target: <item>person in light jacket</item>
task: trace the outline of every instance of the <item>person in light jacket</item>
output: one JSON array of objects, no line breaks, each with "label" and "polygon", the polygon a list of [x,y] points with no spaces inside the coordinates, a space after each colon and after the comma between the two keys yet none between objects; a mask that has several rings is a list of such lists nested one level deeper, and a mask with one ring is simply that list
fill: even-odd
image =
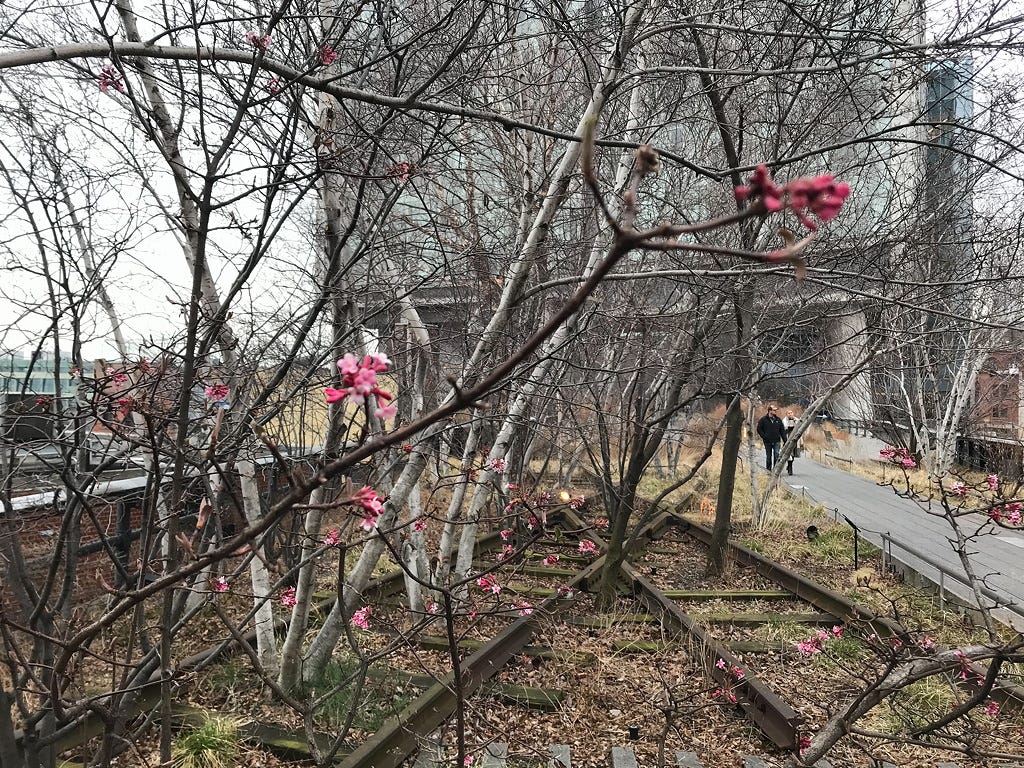
[{"label": "person in light jacket", "polygon": [[[790,410],[782,421],[784,429],[783,441],[785,441],[789,439],[799,424],[799,419],[795,417],[793,411]],[[799,442],[794,447],[787,461],[787,474],[793,476],[793,463],[794,459],[799,458]]]}]

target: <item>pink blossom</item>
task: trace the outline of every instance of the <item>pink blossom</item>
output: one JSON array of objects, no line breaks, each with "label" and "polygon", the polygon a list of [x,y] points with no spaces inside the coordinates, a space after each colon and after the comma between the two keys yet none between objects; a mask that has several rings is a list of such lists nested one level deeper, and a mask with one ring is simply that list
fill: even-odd
[{"label": "pink blossom", "polygon": [[324,540],[324,544],[332,547],[337,546],[340,542],[340,531],[337,529],[332,529],[327,535]]},{"label": "pink blossom", "polygon": [[40,408],[45,407],[49,407],[53,400],[50,396],[40,395],[35,398],[35,406]]},{"label": "pink blossom", "polygon": [[257,32],[251,31],[246,34],[246,38],[253,48],[260,51],[265,51],[271,46],[271,35],[261,35]]},{"label": "pink blossom", "polygon": [[205,386],[205,395],[207,399],[216,402],[226,400],[229,393],[229,387],[224,384]]},{"label": "pink blossom", "polygon": [[527,616],[533,613],[534,609],[532,605],[528,602],[524,600],[521,600],[517,602],[515,607],[518,608],[519,616]]},{"label": "pink blossom", "polygon": [[437,602],[432,601],[427,604],[426,608],[428,614],[437,615],[441,613],[442,608]]},{"label": "pink blossom", "polygon": [[214,591],[218,593],[223,593],[229,591],[229,583],[225,577],[217,577],[212,579],[211,584]]},{"label": "pink blossom", "polygon": [[812,231],[818,230],[818,224],[809,217],[814,215],[820,222],[828,222],[837,216],[845,200],[850,195],[850,187],[844,183],[836,183],[833,176],[826,174],[814,177],[796,179],[780,187],[772,180],[770,172],[764,164],[756,168],[747,185],[734,188],[737,200],[759,199],[768,213],[789,208],[805,226]]},{"label": "pink blossom", "polygon": [[843,636],[844,628],[840,625],[835,625],[832,629],[832,633],[835,638],[840,638]]},{"label": "pink blossom", "polygon": [[352,496],[349,502],[356,504],[362,507],[364,512],[363,519],[360,523],[360,528],[367,531],[373,530],[376,527],[378,518],[384,509],[382,500],[373,489],[368,486],[364,486]]},{"label": "pink blossom", "polygon": [[500,536],[503,541],[508,541],[514,533],[513,529],[508,528],[500,530]]},{"label": "pink blossom", "polygon": [[474,760],[474,756],[472,755],[466,755],[463,761],[463,766],[471,766]]},{"label": "pink blossom", "polygon": [[121,75],[115,67],[111,65],[106,65],[101,70],[98,79],[101,92],[107,93],[110,88],[113,88],[121,93],[125,93],[125,87]]},{"label": "pink blossom", "polygon": [[989,491],[994,492],[998,491],[1000,480],[998,475],[994,474],[993,475],[989,475],[986,479]]},{"label": "pink blossom", "polygon": [[547,556],[543,559],[543,563],[548,566],[553,566],[558,563],[560,559],[558,554],[552,554]]},{"label": "pink blossom", "polygon": [[841,637],[843,628],[839,627],[840,632],[836,635],[834,627],[832,634],[824,630],[816,630],[814,634],[807,639],[798,643],[797,647],[800,654],[804,656],[811,656],[822,652],[825,643],[832,639]]},{"label": "pink blossom", "polygon": [[502,588],[491,575],[486,575],[477,579],[476,583],[478,587],[485,591],[489,591],[493,594],[499,594]]},{"label": "pink blossom", "polygon": [[973,674],[973,670],[971,668],[971,660],[963,652],[958,650],[955,654],[960,665],[960,679],[966,681],[969,676]]},{"label": "pink blossom", "polygon": [[727,665],[724,659],[719,658],[716,662],[715,665],[718,669],[722,670],[726,670]]},{"label": "pink blossom", "polygon": [[280,602],[283,607],[294,607],[297,603],[295,587],[289,587],[282,592],[280,596]]},{"label": "pink blossom", "polygon": [[416,519],[413,525],[414,530],[418,532],[425,530],[428,524],[427,518],[421,517]]},{"label": "pink blossom", "polygon": [[799,751],[802,753],[809,749],[811,745],[811,739],[805,735],[800,737],[799,744]]},{"label": "pink blossom", "polygon": [[122,385],[128,383],[128,376],[123,372],[119,372],[114,374],[112,379],[114,383],[118,385]]},{"label": "pink blossom", "polygon": [[571,598],[576,594],[572,588],[565,585],[560,585],[556,590],[556,596],[559,598]]},{"label": "pink blossom", "polygon": [[578,510],[585,505],[586,501],[585,496],[579,495],[581,496],[572,497],[569,502],[570,508],[574,510]]},{"label": "pink blossom", "polygon": [[405,453],[409,454],[413,451],[413,447],[410,443],[405,443],[401,445],[401,450]]},{"label": "pink blossom", "polygon": [[277,96],[281,91],[283,86],[280,80],[276,77],[272,77],[268,80],[267,87],[267,91],[272,95]]},{"label": "pink blossom", "polygon": [[742,668],[734,665],[731,669],[731,672],[736,679],[738,680],[744,677],[745,672]]},{"label": "pink blossom", "polygon": [[349,393],[345,390],[340,390],[328,387],[324,389],[325,396],[328,403],[332,403],[337,402],[345,398]]},{"label": "pink blossom", "polygon": [[712,698],[725,700],[731,703],[736,703],[737,699],[735,695],[731,690],[719,688],[712,691]]},{"label": "pink blossom", "polygon": [[338,57],[337,52],[329,45],[325,44],[321,50],[320,55],[320,62],[325,66],[331,65]]},{"label": "pink blossom", "polygon": [[498,554],[497,559],[498,562],[502,562],[506,560],[514,554],[515,548],[511,545],[507,544],[503,546],[501,552]]},{"label": "pink blossom", "polygon": [[368,619],[372,611],[371,606],[367,606],[359,610],[358,610],[353,613],[351,623],[355,626],[368,631],[369,625]]},{"label": "pink blossom", "polygon": [[984,709],[984,714],[992,718],[998,717],[1000,710],[1000,704],[995,701],[989,701]]},{"label": "pink blossom", "polygon": [[513,483],[508,483],[506,488],[510,491],[514,491],[518,489],[517,485]]},{"label": "pink blossom", "polygon": [[367,355],[361,360],[351,353],[347,353],[337,361],[337,366],[342,376],[342,389],[325,388],[325,395],[329,403],[348,398],[357,405],[365,404],[367,397],[372,395],[376,398],[377,414],[382,418],[391,418],[396,415],[397,407],[388,404],[394,396],[378,387],[377,374],[386,371],[391,362],[385,354]]},{"label": "pink blossom", "polygon": [[385,169],[385,173],[392,178],[397,178],[404,182],[408,181],[412,173],[416,170],[413,165],[406,161],[401,161]]},{"label": "pink blossom", "polygon": [[956,481],[951,485],[949,490],[951,494],[961,498],[966,497],[968,490],[966,485],[960,481]]},{"label": "pink blossom", "polygon": [[537,528],[540,524],[538,518],[534,515],[531,514],[527,521],[527,528],[532,531]]},{"label": "pink blossom", "polygon": [[608,530],[610,524],[608,519],[601,517],[594,520],[593,524],[596,529],[604,531]]},{"label": "pink blossom", "polygon": [[596,554],[598,550],[595,544],[591,541],[587,539],[581,539],[578,545],[578,549],[581,554],[587,555]]},{"label": "pink blossom", "polygon": [[490,459],[489,469],[496,474],[501,474],[507,469],[507,463],[505,459],[497,457]]},{"label": "pink blossom", "polygon": [[919,645],[923,650],[933,650],[936,646],[936,641],[929,636],[926,635],[920,640]]},{"label": "pink blossom", "polygon": [[917,463],[908,450],[904,448],[891,446],[887,446],[880,450],[879,454],[881,458],[886,459],[892,463],[905,469],[912,469],[916,467]]}]

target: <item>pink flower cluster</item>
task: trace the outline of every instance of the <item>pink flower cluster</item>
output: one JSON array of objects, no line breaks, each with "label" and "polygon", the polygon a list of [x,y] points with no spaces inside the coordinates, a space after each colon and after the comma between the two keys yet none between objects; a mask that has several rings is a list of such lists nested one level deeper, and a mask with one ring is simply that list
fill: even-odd
[{"label": "pink flower cluster", "polygon": [[413,165],[406,161],[402,161],[385,169],[385,173],[390,177],[394,178],[398,178],[403,182],[407,182],[416,169]]},{"label": "pink flower cluster", "polygon": [[296,591],[294,587],[289,587],[282,592],[280,596],[280,601],[281,605],[288,608],[293,607],[297,604]]},{"label": "pink flower cluster", "polygon": [[335,547],[339,545],[340,541],[340,531],[337,529],[333,529],[328,533],[323,542],[326,546]]},{"label": "pink flower cluster", "polygon": [[221,593],[229,592],[229,583],[225,577],[216,577],[210,582],[214,592]]},{"label": "pink flower cluster", "polygon": [[959,678],[964,681],[973,678],[980,684],[984,681],[984,675],[976,671],[971,668],[972,660],[959,650],[955,652],[960,667]]},{"label": "pink flower cluster", "polygon": [[1011,525],[1017,526],[1021,524],[1022,520],[1022,502],[1012,501],[1004,504],[993,507],[989,512],[989,516],[994,522],[999,523],[1004,522]]},{"label": "pink flower cluster", "polygon": [[528,602],[524,600],[520,600],[515,604],[515,608],[519,610],[518,611],[520,616],[526,616],[531,615],[534,611],[533,606]]},{"label": "pink flower cluster", "polygon": [[357,627],[365,630],[369,630],[369,623],[368,619],[373,609],[369,606],[363,608],[354,612],[351,621],[352,624]]},{"label": "pink flower cluster", "polygon": [[999,476],[995,474],[989,475],[986,479],[989,491],[993,492],[997,492],[999,488],[1000,480]]},{"label": "pink flower cluster", "polygon": [[489,469],[496,474],[503,474],[507,467],[507,463],[505,459],[496,457],[491,459],[489,463]]},{"label": "pink flower cluster", "polygon": [[818,230],[818,224],[809,216],[814,215],[820,222],[828,222],[837,216],[845,200],[850,195],[850,186],[845,183],[837,183],[832,175],[828,174],[794,180],[780,187],[772,180],[770,172],[765,165],[759,165],[745,186],[735,187],[735,193],[737,200],[760,199],[767,211],[772,212],[791,209],[804,226],[813,231]]},{"label": "pink flower cluster", "polygon": [[886,459],[892,463],[905,469],[912,469],[917,467],[917,462],[906,448],[887,446],[880,450],[879,454],[882,459]]},{"label": "pink flower cluster", "polygon": [[45,407],[49,407],[53,400],[53,398],[49,396],[45,395],[41,395],[36,397],[34,402],[36,407],[41,408]]},{"label": "pink flower cluster", "polygon": [[817,630],[813,636],[797,644],[798,649],[801,655],[810,656],[820,653],[827,642],[833,639],[841,638],[843,633],[843,627],[838,625],[833,627],[831,633],[821,629]]},{"label": "pink flower cluster", "polygon": [[581,539],[578,545],[578,551],[584,555],[593,555],[598,553],[598,548],[593,542],[588,539]]},{"label": "pink flower cluster", "polygon": [[107,65],[102,68],[98,77],[100,91],[106,94],[111,87],[122,93],[125,93],[125,87],[121,76],[117,69],[111,65]]},{"label": "pink flower cluster", "polygon": [[361,506],[363,511],[363,517],[359,527],[366,531],[371,531],[376,527],[379,517],[384,510],[383,501],[371,487],[365,486],[350,498],[350,502]]},{"label": "pink flower cluster", "polygon": [[251,31],[246,34],[247,41],[252,45],[254,49],[261,51],[265,51],[269,49],[272,41],[270,35],[261,35],[255,31]]},{"label": "pink flower cluster", "polygon": [[343,389],[325,388],[325,395],[328,402],[332,403],[348,398],[354,403],[362,405],[370,395],[375,395],[377,403],[377,415],[384,419],[394,417],[397,410],[396,405],[386,405],[394,396],[379,388],[376,374],[387,371],[390,361],[385,354],[367,355],[361,360],[351,353],[348,353],[336,363],[342,375]]},{"label": "pink flower cluster", "polygon": [[744,670],[737,666],[730,667],[725,661],[724,659],[719,658],[715,665],[719,669],[724,671],[728,670],[732,676],[738,680],[744,677]]},{"label": "pink flower cluster", "polygon": [[542,562],[548,566],[553,566],[558,564],[560,558],[558,554],[552,554],[545,557]]},{"label": "pink flower cluster", "polygon": [[607,531],[610,524],[608,518],[596,518],[593,523],[594,528],[603,531]]},{"label": "pink flower cluster", "polygon": [[227,399],[229,392],[229,387],[224,384],[215,384],[217,385],[206,386],[204,391],[207,398],[208,399],[214,402],[223,401]]},{"label": "pink flower cluster", "polygon": [[966,498],[968,491],[967,487],[962,481],[956,481],[949,487],[949,493],[959,498]]},{"label": "pink flower cluster", "polygon": [[735,694],[731,689],[723,688],[717,688],[711,694],[713,699],[727,701],[734,704],[737,702],[737,698]]},{"label": "pink flower cluster", "polygon": [[994,718],[998,716],[1000,711],[1000,704],[995,701],[989,701],[984,709],[984,714],[989,717]]},{"label": "pink flower cluster", "polygon": [[338,59],[338,53],[329,45],[325,44],[321,50],[320,57],[321,64],[328,66]]},{"label": "pink flower cluster", "polygon": [[491,593],[496,595],[500,593],[502,588],[497,582],[492,575],[486,575],[477,579],[476,583],[478,587],[485,591],[490,591]]}]

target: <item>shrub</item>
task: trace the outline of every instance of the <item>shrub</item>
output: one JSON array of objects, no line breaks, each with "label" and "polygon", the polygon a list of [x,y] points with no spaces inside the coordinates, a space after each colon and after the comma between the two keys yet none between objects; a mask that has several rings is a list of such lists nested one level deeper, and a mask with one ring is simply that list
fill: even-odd
[{"label": "shrub", "polygon": [[242,722],[237,718],[227,716],[211,715],[202,723],[189,729],[177,738],[172,745],[172,760],[175,768],[233,768],[237,763],[240,750],[239,741],[239,732]]}]

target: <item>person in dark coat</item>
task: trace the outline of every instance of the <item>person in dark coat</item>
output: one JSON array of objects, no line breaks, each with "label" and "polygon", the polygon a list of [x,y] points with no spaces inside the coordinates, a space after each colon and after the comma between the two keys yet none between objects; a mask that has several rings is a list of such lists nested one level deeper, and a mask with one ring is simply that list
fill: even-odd
[{"label": "person in dark coat", "polygon": [[786,433],[782,420],[778,416],[774,404],[768,406],[767,413],[758,421],[756,429],[758,436],[762,439],[766,454],[766,468],[770,471],[779,457],[782,442]]}]

